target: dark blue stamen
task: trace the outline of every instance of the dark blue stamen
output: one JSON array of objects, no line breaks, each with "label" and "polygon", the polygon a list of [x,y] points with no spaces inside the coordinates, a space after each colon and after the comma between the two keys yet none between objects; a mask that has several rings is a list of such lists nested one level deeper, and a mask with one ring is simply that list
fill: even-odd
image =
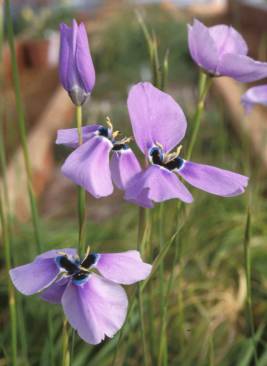
[{"label": "dark blue stamen", "polygon": [[104,137],[109,138],[109,133],[108,128],[102,127],[101,127],[98,129],[99,135]]},{"label": "dark blue stamen", "polygon": [[183,158],[177,157],[175,158],[174,159],[169,161],[168,163],[164,164],[164,167],[168,169],[168,170],[172,170],[179,169],[183,166],[184,162]]},{"label": "dark blue stamen", "polygon": [[61,256],[56,257],[56,262],[58,266],[62,269],[66,270],[69,275],[72,275],[79,272],[79,263],[72,261],[66,256],[63,255]]},{"label": "dark blue stamen", "polygon": [[125,150],[129,149],[129,146],[127,144],[119,143],[114,143],[112,150],[115,151]]},{"label": "dark blue stamen", "polygon": [[150,151],[150,155],[152,159],[153,164],[161,165],[162,167],[163,163],[163,158],[162,153],[160,149],[161,148],[155,147],[153,147]]},{"label": "dark blue stamen", "polygon": [[95,264],[97,260],[99,255],[95,253],[90,253],[92,254],[88,254],[84,259],[81,264],[81,266],[85,268],[89,268],[94,264]]},{"label": "dark blue stamen", "polygon": [[150,150],[150,154],[151,158],[153,164],[161,166],[171,171],[176,169],[180,169],[183,165],[184,164],[184,160],[180,157],[178,156],[171,160],[166,163],[163,160],[163,155],[160,148],[158,147],[154,147]]}]

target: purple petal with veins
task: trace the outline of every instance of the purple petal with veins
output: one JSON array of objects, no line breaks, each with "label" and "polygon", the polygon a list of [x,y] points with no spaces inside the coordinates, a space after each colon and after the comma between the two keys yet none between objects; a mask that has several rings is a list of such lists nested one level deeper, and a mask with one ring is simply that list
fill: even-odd
[{"label": "purple petal with veins", "polygon": [[96,136],[84,143],[71,153],[65,161],[61,169],[63,174],[68,178],[78,185],[82,187],[96,198],[107,196],[113,192],[113,188],[109,164],[109,155],[112,148],[112,143],[106,138]]},{"label": "purple petal with veins", "polygon": [[178,174],[182,177],[189,183],[195,187],[212,194],[225,197],[237,196],[243,193],[248,183],[248,177],[226,170],[221,169],[208,165],[199,164],[188,161],[185,161],[183,166],[179,171],[178,169]]}]

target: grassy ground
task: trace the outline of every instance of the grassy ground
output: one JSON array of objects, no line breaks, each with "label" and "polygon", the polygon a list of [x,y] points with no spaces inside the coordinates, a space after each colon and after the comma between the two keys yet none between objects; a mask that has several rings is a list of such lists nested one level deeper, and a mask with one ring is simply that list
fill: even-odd
[{"label": "grassy ground", "polygon": [[[253,344],[250,334],[246,309],[246,282],[244,260],[244,238],[248,201],[251,209],[251,250],[253,315],[255,320],[257,349],[259,356],[258,366],[267,366],[266,329],[267,304],[266,299],[267,275],[266,263],[267,205],[264,194],[266,187],[260,167],[250,155],[248,146],[242,141],[242,136],[233,136],[224,107],[217,99],[211,97],[208,102],[197,145],[193,155],[193,161],[213,164],[223,168],[249,174],[251,178],[248,192],[240,197],[224,199],[192,189],[195,200],[192,205],[183,206],[178,221],[183,226],[160,268],[153,276],[144,291],[145,326],[150,365],[217,366],[251,366],[256,364],[253,358]],[[148,66],[146,49],[140,31],[132,13],[127,13],[114,20],[107,28],[96,43],[95,59],[98,79],[94,100],[108,99],[112,100],[111,118],[122,131],[130,132],[126,108],[124,102],[129,84],[138,81]],[[63,314],[59,307],[47,305],[36,297],[26,298],[17,294],[17,299],[22,305],[23,313],[19,314],[19,365],[50,365],[47,314],[48,310],[52,319],[54,348],[56,365],[60,364],[62,347],[61,340]],[[138,208],[123,201],[120,195],[106,200],[89,201],[89,216],[87,232],[88,242],[93,249],[103,251],[133,249],[136,245]],[[184,144],[185,153],[191,126],[194,97],[196,90],[196,72],[189,59],[186,43],[186,28],[184,23],[176,24],[167,15],[151,12],[148,21],[155,28],[160,40],[161,49],[170,48],[170,76],[169,89],[187,112],[189,131]],[[63,207],[56,221],[47,214],[42,218],[42,240],[46,248],[75,246],[77,242],[77,228],[74,193],[72,201],[67,203],[68,215]],[[176,229],[177,202],[171,201],[149,212],[152,230],[144,248],[146,260],[151,261],[158,255],[160,245],[165,245]],[[118,347],[116,365],[133,366],[143,364],[142,344],[138,311],[134,306]],[[75,336],[73,366],[94,365],[111,366],[118,340],[117,336],[96,347],[87,346]],[[35,250],[31,225],[13,222],[13,257],[16,264],[25,263],[34,257]],[[0,351],[4,355],[10,352],[6,284],[1,255],[0,290],[1,316]],[[94,215],[93,210],[108,210],[113,206],[117,206],[111,215]],[[166,289],[172,275],[172,285],[166,303],[162,306],[163,295]],[[135,295],[135,286],[128,289],[130,298]],[[159,225],[159,215],[163,215],[163,226]],[[66,152],[60,152],[58,159],[62,159]],[[67,202],[69,196],[62,193]],[[166,321],[162,329],[162,318]],[[192,94],[193,98],[183,98]]]}]

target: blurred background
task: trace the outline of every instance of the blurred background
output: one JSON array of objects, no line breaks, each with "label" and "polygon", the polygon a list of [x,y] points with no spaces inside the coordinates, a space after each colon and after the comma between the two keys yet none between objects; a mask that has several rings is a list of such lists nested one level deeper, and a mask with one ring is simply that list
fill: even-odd
[{"label": "blurred background", "polygon": [[[263,61],[267,61],[267,0],[128,0],[39,0],[11,0],[16,40],[15,45],[27,126],[27,135],[33,168],[34,187],[41,216],[42,241],[46,248],[76,246],[77,240],[76,186],[60,174],[60,167],[70,150],[54,144],[57,129],[74,126],[74,107],[58,81],[59,23],[64,22],[70,24],[73,18],[85,22],[96,72],[96,85],[90,100],[84,107],[84,123],[103,123],[106,116],[110,116],[116,129],[129,136],[131,131],[126,105],[127,94],[131,85],[141,80],[152,80],[147,47],[136,13],[142,16],[149,30],[154,31],[158,41],[160,59],[169,49],[169,73],[166,89],[184,109],[188,120],[188,136],[197,100],[198,70],[191,59],[187,44],[187,25],[196,17],[207,25],[230,24],[240,31],[248,43],[250,56]],[[247,87],[226,78],[219,78],[214,81],[209,98],[193,160],[250,175],[250,187],[246,195],[228,200],[192,190],[196,202],[185,209],[186,222],[179,236],[181,243],[181,258],[174,267],[174,285],[169,299],[166,331],[168,358],[158,362],[159,294],[152,280],[145,297],[145,312],[151,365],[216,366],[254,366],[253,345],[247,324],[245,301],[246,293],[243,246],[248,199],[251,204],[252,219],[251,228],[252,284],[253,311],[256,327],[256,339],[259,356],[258,366],[267,366],[267,294],[267,249],[266,244],[267,224],[266,183],[267,161],[267,111],[262,107],[256,107],[250,116],[245,115],[240,103],[240,97]],[[35,253],[22,155],[19,138],[9,47],[4,42],[2,69],[4,73],[4,86],[1,91],[1,106],[3,110],[3,128],[8,167],[7,172],[10,205],[13,219],[12,250],[15,265],[19,265],[33,259]],[[112,196],[97,200],[88,195],[88,216],[87,241],[94,250],[115,251],[135,248],[136,243],[136,225],[138,208],[124,201],[122,192],[116,190]],[[47,305],[36,298],[30,299],[17,296],[24,313],[19,313],[19,365],[49,365],[46,314]],[[137,311],[128,324],[118,352],[117,365],[142,365],[141,339]],[[96,347],[89,346],[76,339],[74,366],[111,365],[117,337]],[[0,302],[4,308],[0,315],[0,365],[6,365],[4,356],[8,350],[9,331],[7,327],[8,311],[3,260],[0,256]],[[62,316],[60,308],[55,305],[52,310],[55,360],[60,359]],[[176,202],[166,202],[164,236],[168,239],[175,229]],[[152,261],[157,252],[159,210],[157,206],[151,215],[154,228],[151,234],[152,251],[146,254]],[[172,249],[164,261],[164,278],[169,278],[173,254]],[[182,144],[185,153],[188,139]]]}]

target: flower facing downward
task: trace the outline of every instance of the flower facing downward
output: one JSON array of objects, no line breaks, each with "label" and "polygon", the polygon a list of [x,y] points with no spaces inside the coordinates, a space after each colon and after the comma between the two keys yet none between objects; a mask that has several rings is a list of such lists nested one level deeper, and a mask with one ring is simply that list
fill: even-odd
[{"label": "flower facing downward", "polygon": [[263,78],[267,76],[267,63],[259,62],[247,56],[248,50],[247,44],[241,35],[232,27],[224,25],[218,25],[210,27],[207,27],[197,20],[194,20],[193,25],[188,25],[188,40],[190,53],[194,61],[203,69],[208,73],[217,76],[228,76],[240,82],[252,82]]},{"label": "flower facing downward", "polygon": [[156,88],[151,83],[137,83],[130,91],[128,99],[128,109],[136,142],[150,164],[146,170],[135,175],[130,181],[126,188],[125,199],[145,207],[152,207],[154,202],[160,202],[174,198],[177,198],[187,203],[193,202],[192,195],[178,178],[176,173],[193,186],[210,193],[221,196],[235,196],[243,193],[248,182],[248,178],[242,175],[225,170],[220,169],[212,166],[199,164],[188,161],[180,157],[181,146],[180,145],[174,153],[169,153],[184,137],[187,125],[185,116],[182,110],[172,97]]},{"label": "flower facing downward", "polygon": [[83,340],[91,344],[99,344],[106,336],[111,337],[123,326],[127,312],[128,303],[126,291],[118,284],[129,285],[149,277],[152,266],[143,262],[138,251],[128,251],[120,253],[100,254],[92,253],[88,251],[84,259],[80,260],[74,248],[60,250],[52,250],[37,256],[33,262],[10,270],[11,279],[16,289],[25,295],[38,294],[45,301],[56,304],[62,304],[65,315],[72,326]]},{"label": "flower facing downward", "polygon": [[245,109],[246,113],[249,113],[255,104],[260,104],[266,106],[267,106],[267,85],[259,85],[261,86],[256,86],[251,88],[246,91],[241,98],[241,102]]},{"label": "flower facing downward", "polygon": [[[126,138],[118,139],[119,131],[113,131],[113,127],[109,119],[107,119],[107,127],[100,125],[91,125],[82,128],[83,140],[83,144],[79,147],[78,140],[78,133],[76,128],[60,130],[58,131],[56,143],[65,145],[75,149],[66,160],[62,167],[62,173],[74,182],[82,187],[96,198],[107,196],[113,192],[113,187],[112,180],[118,189],[125,189],[128,182],[134,175],[141,171],[140,165],[133,152],[128,145],[130,139]],[[112,156],[111,161],[108,160],[112,151]]]},{"label": "flower facing downward", "polygon": [[95,72],[93,63],[90,52],[86,30],[82,22],[79,26],[74,19],[72,28],[63,23],[60,26],[60,45],[59,68],[59,72],[60,80],[63,86],[68,92],[72,100],[75,105],[82,105],[90,94],[95,84]]}]

